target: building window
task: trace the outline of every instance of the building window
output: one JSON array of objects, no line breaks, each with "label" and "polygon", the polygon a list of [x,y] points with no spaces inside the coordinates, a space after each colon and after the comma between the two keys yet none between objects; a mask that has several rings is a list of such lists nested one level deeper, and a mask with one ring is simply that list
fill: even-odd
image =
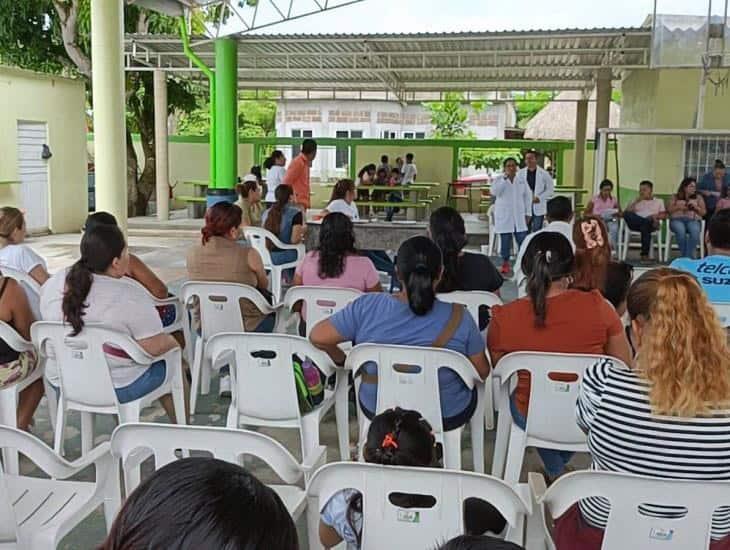
[{"label": "building window", "polygon": [[684,145],[684,175],[694,177],[699,181],[705,173],[712,171],[714,166],[715,160],[719,159],[726,163],[730,163],[730,138],[718,137],[686,137]]},{"label": "building window", "polygon": [[397,132],[388,130],[383,130],[382,133],[382,138],[385,139],[397,139]]},{"label": "building window", "polygon": [[415,134],[415,138],[418,139],[425,139],[425,132],[416,132]]},{"label": "building window", "polygon": [[[343,146],[341,147],[336,147],[335,167],[341,169],[348,168],[350,161],[350,146]],[[353,138],[355,139],[362,138],[363,134],[362,130],[337,130],[335,137],[341,139]]]},{"label": "building window", "polygon": [[[291,131],[291,138],[311,138],[313,135],[312,130],[305,130],[297,129]],[[301,145],[297,144],[292,146],[291,151],[291,157],[292,159],[298,156],[301,150]]]},{"label": "building window", "polygon": [[406,139],[425,139],[425,134],[424,132],[420,132],[406,131],[408,132],[403,132],[403,138]]}]

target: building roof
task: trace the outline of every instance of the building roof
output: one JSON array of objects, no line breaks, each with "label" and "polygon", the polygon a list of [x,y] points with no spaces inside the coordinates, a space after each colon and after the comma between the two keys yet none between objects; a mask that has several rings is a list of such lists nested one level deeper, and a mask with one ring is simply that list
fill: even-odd
[{"label": "building roof", "polygon": [[[398,34],[257,35],[245,33],[237,35],[239,88],[253,90],[276,90],[285,98],[286,92],[295,91],[338,97],[344,92],[355,92],[360,98],[391,99],[414,101],[439,98],[437,93],[455,91],[484,96],[485,92],[521,90],[591,90],[594,86],[597,72],[603,70],[616,80],[620,80],[626,70],[649,67],[651,28],[641,27],[520,31]],[[198,73],[199,69],[191,64],[183,52],[182,42],[178,36],[144,35],[131,34],[125,40],[125,63],[128,70],[153,70],[157,68],[179,73]],[[212,67],[215,63],[214,44],[210,38],[192,37],[191,47],[201,59]]]},{"label": "building roof", "polygon": [[[527,139],[552,140],[575,140],[577,106],[576,101],[583,98],[581,92],[571,91],[567,91],[559,93],[555,101],[551,101],[526,124],[524,136]],[[595,101],[589,101],[587,117],[586,135],[590,138],[595,135],[595,119],[596,105]],[[610,127],[618,127],[620,123],[620,105],[612,101],[610,107]]]}]

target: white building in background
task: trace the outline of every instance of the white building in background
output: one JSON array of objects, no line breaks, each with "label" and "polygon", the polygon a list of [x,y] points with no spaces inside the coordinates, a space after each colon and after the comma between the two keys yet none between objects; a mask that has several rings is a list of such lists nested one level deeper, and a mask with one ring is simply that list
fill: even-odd
[{"label": "white building in background", "polygon": [[[303,138],[310,137],[402,139],[426,139],[432,135],[433,129],[430,120],[430,113],[420,104],[403,105],[392,101],[287,99],[278,101],[276,123],[277,136]],[[469,124],[478,139],[504,139],[505,128],[514,127],[516,119],[513,104],[504,102],[495,102],[480,112],[470,112]],[[322,179],[331,179],[345,176],[348,172],[349,162],[348,148],[320,147],[312,169],[312,177]],[[298,146],[282,148],[289,160],[298,154]]]}]

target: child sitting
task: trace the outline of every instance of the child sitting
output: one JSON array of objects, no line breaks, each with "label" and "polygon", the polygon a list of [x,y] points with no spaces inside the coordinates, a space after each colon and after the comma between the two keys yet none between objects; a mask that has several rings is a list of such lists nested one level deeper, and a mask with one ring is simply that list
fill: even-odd
[{"label": "child sitting", "polygon": [[[417,411],[394,408],[373,417],[363,451],[365,462],[394,466],[433,467],[437,462],[437,448],[431,426]],[[363,525],[362,494],[354,489],[343,489],[333,495],[322,510],[319,529],[320,541],[325,548],[332,548],[344,540],[347,544],[347,550],[360,550]],[[481,535],[487,531],[500,534],[507,522],[492,505],[479,499],[470,498],[465,500],[464,523],[467,534]],[[404,507],[418,507],[424,496],[404,494],[399,497],[397,505]]]},{"label": "child sitting", "polygon": [[396,186],[400,184],[401,178],[400,174],[400,170],[398,167],[394,167],[391,171],[388,183],[391,186]]}]

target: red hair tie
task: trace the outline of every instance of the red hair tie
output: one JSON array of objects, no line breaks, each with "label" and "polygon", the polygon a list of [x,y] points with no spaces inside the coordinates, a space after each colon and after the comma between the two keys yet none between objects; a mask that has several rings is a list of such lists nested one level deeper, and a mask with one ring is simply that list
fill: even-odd
[{"label": "red hair tie", "polygon": [[381,445],[383,449],[392,447],[396,449],[398,448],[398,444],[394,437],[393,433],[389,431],[385,436]]}]

